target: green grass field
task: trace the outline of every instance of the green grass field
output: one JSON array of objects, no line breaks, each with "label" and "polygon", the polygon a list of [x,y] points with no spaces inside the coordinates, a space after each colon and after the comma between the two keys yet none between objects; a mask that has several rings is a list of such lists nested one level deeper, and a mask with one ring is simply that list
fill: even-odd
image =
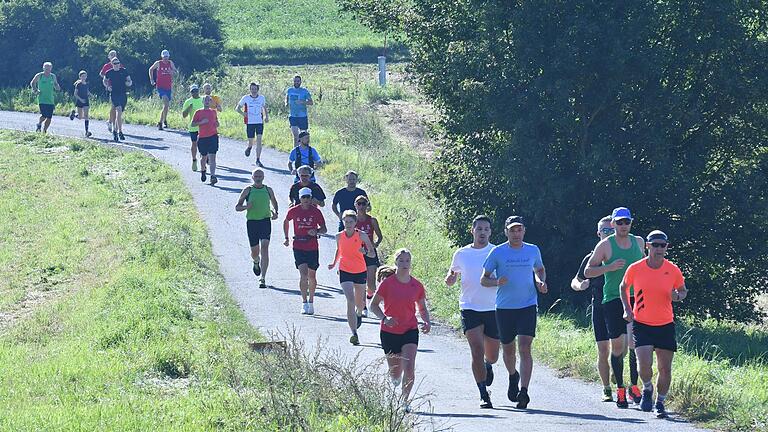
[{"label": "green grass field", "polygon": [[[247,1],[243,0],[216,0],[226,40],[225,47],[232,63],[241,65],[268,64],[334,63],[352,61],[375,62],[377,56],[381,54],[384,46],[384,36],[374,33],[348,15],[341,12],[334,0],[291,0],[280,2],[264,0]],[[402,58],[406,52],[402,44],[390,44],[388,58]]]},{"label": "green grass field", "polygon": [[[0,163],[0,213],[0,299],[0,430],[258,430],[262,431],[305,430],[347,431],[361,428],[376,431],[407,429],[392,425],[403,417],[377,376],[363,375],[354,365],[340,364],[329,354],[308,356],[294,343],[285,353],[265,354],[251,352],[246,342],[260,339],[229,295],[207,239],[206,231],[178,175],[169,167],[139,152],[124,153],[82,141],[0,131],[0,149],[5,156]],[[364,386],[373,390],[362,394],[346,386]],[[336,368],[319,367],[333,361]]]},{"label": "green grass field", "polygon": [[[361,184],[371,195],[374,215],[380,219],[385,238],[381,249],[385,256],[400,247],[407,247],[414,252],[414,273],[426,284],[433,313],[442,321],[457,327],[459,320],[458,289],[446,287],[442,281],[455,246],[447,240],[439,219],[440,209],[436,208],[421,185],[428,179],[428,163],[413,149],[397,142],[370,105],[391,99],[413,99],[418,97],[407,87],[395,83],[387,90],[378,89],[374,83],[375,69],[369,65],[278,67],[243,67],[230,70],[226,78],[215,82],[217,92],[224,97],[226,106],[234,105],[250,80],[262,82],[272,118],[265,131],[264,144],[288,151],[291,145],[281,94],[295,72],[302,74],[317,103],[309,110],[313,142],[327,162],[322,171],[323,181],[333,189],[341,187],[343,174],[348,168],[361,172]],[[768,430],[768,365],[764,356],[768,331],[764,329],[709,321],[704,323],[684,323],[680,327],[683,348],[675,360],[673,389],[670,398],[671,406],[689,417],[726,430]],[[563,309],[541,316],[535,348],[537,357],[563,373],[595,381],[597,377],[594,366],[596,354],[591,331],[584,313]],[[137,123],[154,124],[159,106],[156,99],[139,99],[129,109],[128,118]],[[222,133],[235,138],[244,139],[242,120],[230,109],[222,115]],[[16,100],[16,108],[31,107],[23,96],[9,97],[0,97],[0,105],[6,106]],[[97,105],[95,113],[103,118],[107,109]],[[181,119],[174,114],[170,124],[181,127]],[[61,105],[58,110],[65,113],[67,106]]]}]

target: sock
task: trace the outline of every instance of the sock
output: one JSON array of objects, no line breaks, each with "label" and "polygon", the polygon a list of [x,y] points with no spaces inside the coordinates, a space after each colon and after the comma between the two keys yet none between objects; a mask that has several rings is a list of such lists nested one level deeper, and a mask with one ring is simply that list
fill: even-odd
[{"label": "sock", "polygon": [[613,370],[617,385],[618,388],[624,387],[623,378],[623,356],[617,356],[611,355],[610,362]]},{"label": "sock", "polygon": [[86,120],[84,121],[85,125],[85,131],[88,132],[89,128],[89,120]]},{"label": "sock", "polygon": [[664,403],[665,400],[667,396],[666,394],[661,394],[659,393],[657,397],[657,402]]},{"label": "sock", "polygon": [[637,359],[636,355],[635,350],[631,349],[629,352],[629,361],[630,381],[630,385],[637,385],[638,379]]},{"label": "sock", "polygon": [[649,380],[648,382],[643,382],[643,389],[644,391],[649,390],[653,390],[652,381]]},{"label": "sock", "polygon": [[477,382],[476,384],[480,392],[481,397],[483,398],[487,396],[488,394],[485,382]]},{"label": "sock", "polygon": [[521,387],[520,389],[520,393],[527,393],[527,387]]}]

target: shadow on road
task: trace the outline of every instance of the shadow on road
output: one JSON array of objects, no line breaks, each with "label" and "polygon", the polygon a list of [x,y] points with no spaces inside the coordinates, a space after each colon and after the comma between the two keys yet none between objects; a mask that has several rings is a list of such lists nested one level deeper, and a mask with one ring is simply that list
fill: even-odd
[{"label": "shadow on road", "polygon": [[156,138],[139,135],[130,134],[124,133],[125,136],[131,138],[144,140],[151,141],[163,141],[163,138]]},{"label": "shadow on road", "polygon": [[252,173],[249,171],[241,169],[229,167],[221,165],[217,165],[217,169],[222,170],[233,173],[240,174],[245,174],[250,176]]},{"label": "shadow on road", "polygon": [[[253,181],[249,178],[246,178],[227,175],[220,175],[220,174],[216,176],[220,179],[236,182],[250,183]],[[217,169],[219,168],[218,166]]]},{"label": "shadow on road", "polygon": [[290,175],[290,171],[285,169],[276,168],[265,166],[264,165],[263,169],[268,171],[277,173],[285,175]]},{"label": "shadow on road", "polygon": [[219,186],[212,186],[217,189],[218,189],[232,193],[240,193],[242,190],[242,188],[227,187]]},{"label": "shadow on road", "polygon": [[615,422],[637,424],[646,424],[648,421],[632,418],[608,417],[600,414],[578,413],[559,411],[532,409],[519,409],[508,406],[498,406],[493,409],[513,412],[517,412],[522,414],[531,415],[535,414],[540,415],[545,415],[570,418],[576,418],[584,420],[603,422]]},{"label": "shadow on road", "polygon": [[427,412],[423,412],[415,411],[414,413],[420,416],[432,417],[449,418],[499,418],[501,417],[496,415],[490,414],[480,414],[458,413],[443,413]]},{"label": "shadow on road", "polygon": [[[286,294],[299,295],[301,294],[299,290],[295,289],[291,289],[275,287],[272,287],[273,290],[285,293]],[[332,298],[332,295],[322,292],[316,292],[314,297],[323,298]]]},{"label": "shadow on road", "polygon": [[[169,146],[160,146],[148,144],[133,143],[125,141],[121,141],[120,144],[136,148],[148,150],[166,150],[170,148]],[[117,143],[115,142],[115,144],[119,144]]]}]

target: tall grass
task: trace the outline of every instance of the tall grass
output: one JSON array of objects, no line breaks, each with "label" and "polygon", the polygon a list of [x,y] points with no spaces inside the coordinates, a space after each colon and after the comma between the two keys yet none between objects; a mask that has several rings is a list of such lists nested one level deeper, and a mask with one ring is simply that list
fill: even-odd
[{"label": "tall grass", "polygon": [[248,323],[226,289],[201,222],[178,175],[171,168],[141,153],[123,153],[80,141],[4,131],[0,133],[0,149],[5,156],[0,162],[0,213],[0,299],[0,430],[312,430],[343,431],[353,430],[392,431],[407,430],[412,426],[381,374],[370,374],[353,360],[339,364],[335,353],[312,350],[311,354],[289,334],[286,351],[253,352],[247,342],[262,338]]}]

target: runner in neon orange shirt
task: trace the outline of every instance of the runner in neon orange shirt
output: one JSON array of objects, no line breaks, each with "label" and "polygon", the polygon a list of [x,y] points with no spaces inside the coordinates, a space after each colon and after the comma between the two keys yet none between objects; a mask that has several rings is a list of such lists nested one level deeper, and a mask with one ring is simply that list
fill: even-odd
[{"label": "runner in neon orange shirt", "polygon": [[[634,322],[634,336],[640,376],[643,386],[641,410],[651,412],[653,394],[652,377],[653,354],[655,351],[658,367],[658,376],[656,385],[658,392],[655,408],[659,418],[667,417],[664,403],[671,384],[671,370],[674,353],[677,349],[672,302],[682,301],[687,295],[684,278],[679,268],[665,258],[669,243],[667,235],[662,231],[654,230],[646,237],[646,246],[649,252],[648,257],[630,265],[625,274],[620,289],[620,294],[624,309],[624,318],[629,322]],[[630,306],[629,293],[629,286],[634,286],[635,302],[634,307]]]},{"label": "runner in neon orange shirt", "polygon": [[347,300],[347,319],[352,335],[349,341],[354,345],[359,345],[357,330],[362,325],[362,313],[365,306],[365,289],[367,278],[367,270],[364,252],[368,250],[367,257],[374,257],[375,253],[371,242],[367,234],[356,229],[357,215],[354,210],[345,210],[341,218],[344,225],[344,230],[336,234],[337,249],[332,263],[327,266],[330,271],[339,263],[340,284]]}]

